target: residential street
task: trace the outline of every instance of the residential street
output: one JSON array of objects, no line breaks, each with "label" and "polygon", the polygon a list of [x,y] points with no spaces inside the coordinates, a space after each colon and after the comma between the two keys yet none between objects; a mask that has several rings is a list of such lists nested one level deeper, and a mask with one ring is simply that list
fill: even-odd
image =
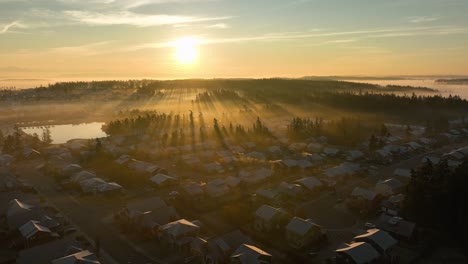
[{"label": "residential street", "polygon": [[[113,208],[108,201],[104,203],[81,203],[73,197],[54,188],[55,184],[52,177],[48,177],[36,171],[32,163],[27,165],[16,168],[17,175],[28,180],[38,191],[42,195],[76,226],[83,233],[94,243],[94,239],[99,238],[101,246],[101,253],[104,249],[104,257],[107,253],[117,263],[139,264],[154,263],[161,263],[146,256],[123,238],[121,236],[118,229],[103,220],[109,217],[111,212],[115,209],[119,208],[118,205]],[[107,261],[112,263],[112,260]]]}]

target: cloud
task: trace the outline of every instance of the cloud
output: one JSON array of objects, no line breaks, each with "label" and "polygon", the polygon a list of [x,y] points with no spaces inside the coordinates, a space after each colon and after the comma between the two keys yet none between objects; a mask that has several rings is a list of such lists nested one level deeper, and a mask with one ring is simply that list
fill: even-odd
[{"label": "cloud", "polygon": [[0,72],[30,72],[31,70],[32,69],[18,67],[14,66],[10,66],[6,67],[0,67]]},{"label": "cloud", "polygon": [[[321,40],[316,44],[331,44],[355,42],[361,39],[381,38],[404,37],[446,35],[455,34],[468,33],[468,28],[463,27],[441,26],[428,26],[426,27],[390,28],[348,31],[326,32],[296,32],[272,33],[255,36],[245,36],[229,38],[199,38],[199,44],[201,45],[250,42],[267,41],[291,41],[299,39],[316,38]],[[148,43],[127,48],[127,51],[132,51],[145,49],[173,47],[173,42]],[[333,38],[342,37],[345,36],[352,36],[352,38],[334,39]],[[332,38],[327,41],[323,41],[324,38]]]},{"label": "cloud", "polygon": [[15,27],[20,28],[26,28],[26,26],[22,24],[18,21],[14,21],[10,23],[5,25],[2,27],[0,27],[0,34],[4,34],[10,32],[11,32],[11,28]]},{"label": "cloud", "polygon": [[216,24],[215,24],[207,26],[207,28],[223,29],[229,28],[229,26],[227,24],[223,23],[218,23]]},{"label": "cloud", "polygon": [[440,19],[441,18],[436,17],[418,16],[408,17],[408,21],[412,23],[426,23],[436,21]]},{"label": "cloud", "polygon": [[102,13],[82,11],[64,11],[65,14],[68,15],[71,20],[84,24],[100,26],[111,25],[129,25],[143,27],[169,25],[192,23],[198,22],[222,20],[230,19],[233,18],[228,16],[220,17],[202,17],[192,16],[170,15],[163,14],[155,15],[150,15],[138,14],[127,11],[116,12],[112,13]]}]

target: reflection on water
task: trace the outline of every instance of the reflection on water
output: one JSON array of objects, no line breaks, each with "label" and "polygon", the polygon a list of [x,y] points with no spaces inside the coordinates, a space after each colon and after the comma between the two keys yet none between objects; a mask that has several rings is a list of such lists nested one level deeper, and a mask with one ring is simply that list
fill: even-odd
[{"label": "reflection on water", "polygon": [[351,82],[366,83],[375,84],[384,86],[389,85],[409,86],[418,87],[424,87],[431,88],[435,89],[439,91],[440,95],[445,96],[453,95],[457,95],[464,99],[468,99],[468,85],[454,84],[449,84],[439,83],[435,82],[435,79],[408,79],[404,80],[360,80],[358,81],[354,80],[350,80]]},{"label": "reflection on water", "polygon": [[[95,122],[91,123],[87,123],[75,125],[71,124],[50,126],[49,129],[51,133],[51,137],[54,144],[59,144],[64,143],[71,139],[87,139],[105,137],[107,136],[105,132],[103,132],[101,128],[104,123],[100,122]],[[25,127],[21,129],[26,133],[30,134],[37,133],[40,138],[43,132],[43,127]]]}]

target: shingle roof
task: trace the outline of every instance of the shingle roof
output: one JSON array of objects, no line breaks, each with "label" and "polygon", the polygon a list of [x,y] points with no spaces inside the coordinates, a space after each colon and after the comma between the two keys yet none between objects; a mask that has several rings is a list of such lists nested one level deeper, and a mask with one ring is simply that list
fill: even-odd
[{"label": "shingle roof", "polygon": [[247,244],[243,244],[232,254],[231,258],[233,258],[238,259],[241,263],[250,264],[263,263],[265,262],[261,262],[260,257],[270,257],[272,256],[268,253],[257,247]]},{"label": "shingle roof", "polygon": [[387,250],[396,244],[398,242],[393,237],[386,232],[379,229],[369,229],[365,234],[357,236],[353,239],[356,241],[361,241],[361,242],[367,239],[372,241],[385,252]]},{"label": "shingle roof", "polygon": [[370,263],[380,257],[379,253],[369,244],[364,242],[358,242],[347,245],[347,247],[339,249],[336,250],[337,253],[343,253],[347,255],[353,259],[355,263],[356,264],[361,264]]},{"label": "shingle roof", "polygon": [[287,230],[294,233],[302,236],[306,234],[307,234],[307,232],[315,226],[319,227],[318,225],[314,223],[309,220],[305,220],[297,217],[294,217],[288,224],[286,227]]},{"label": "shingle roof", "polygon": [[41,225],[39,221],[29,220],[26,224],[22,225],[19,229],[20,233],[24,238],[28,239],[32,237],[36,234],[40,232],[52,233],[50,232],[52,231],[48,228]]}]

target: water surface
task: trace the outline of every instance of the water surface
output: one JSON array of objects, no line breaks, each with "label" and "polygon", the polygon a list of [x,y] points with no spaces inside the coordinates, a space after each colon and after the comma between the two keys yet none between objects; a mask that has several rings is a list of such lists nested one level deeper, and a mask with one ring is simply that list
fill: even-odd
[{"label": "water surface", "polygon": [[[51,133],[52,143],[55,144],[59,144],[64,143],[72,139],[88,139],[104,137],[108,136],[102,129],[102,125],[105,123],[99,122],[92,122],[94,123],[72,124],[60,125],[48,126]],[[41,139],[44,127],[23,127],[22,130],[26,133],[31,134],[37,133]]]}]

